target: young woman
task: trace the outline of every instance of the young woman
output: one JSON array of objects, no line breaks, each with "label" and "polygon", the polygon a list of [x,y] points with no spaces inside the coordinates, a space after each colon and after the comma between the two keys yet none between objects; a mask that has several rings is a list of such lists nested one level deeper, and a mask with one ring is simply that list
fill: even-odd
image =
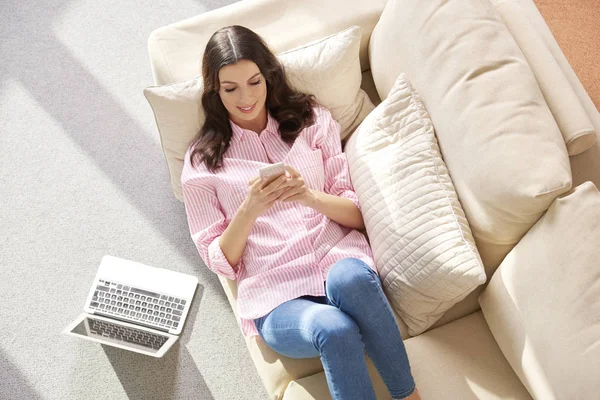
[{"label": "young woman", "polygon": [[[206,266],[218,274],[238,282],[237,309],[243,336],[259,335],[273,351],[292,358],[321,357],[332,399],[376,399],[364,358],[364,350],[373,361],[394,399],[419,399],[401,335],[377,273],[369,244],[359,231],[364,225],[357,197],[352,187],[347,160],[341,149],[340,126],[313,96],[297,92],[289,86],[283,67],[259,35],[241,26],[231,26],[218,30],[207,43],[202,62],[204,89],[201,100],[206,119],[196,139],[186,153],[182,181],[187,216],[192,238]],[[287,172],[270,183],[257,178],[259,167],[285,161]]]}]

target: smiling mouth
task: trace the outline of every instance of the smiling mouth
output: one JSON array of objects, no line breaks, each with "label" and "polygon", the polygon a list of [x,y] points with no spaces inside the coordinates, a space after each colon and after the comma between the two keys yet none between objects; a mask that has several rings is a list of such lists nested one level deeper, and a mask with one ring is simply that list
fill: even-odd
[{"label": "smiling mouth", "polygon": [[256,104],[253,105],[249,107],[244,108],[240,107],[236,107],[241,111],[247,113],[252,112],[254,109]]}]

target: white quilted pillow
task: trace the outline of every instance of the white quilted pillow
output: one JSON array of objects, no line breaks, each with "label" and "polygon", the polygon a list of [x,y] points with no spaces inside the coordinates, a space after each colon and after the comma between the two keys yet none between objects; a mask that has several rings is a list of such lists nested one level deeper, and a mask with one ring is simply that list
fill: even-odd
[{"label": "white quilted pillow", "polygon": [[349,162],[352,181],[360,202],[368,236],[385,292],[392,306],[407,325],[409,334],[415,336],[427,330],[450,308],[486,281],[485,271],[468,224],[446,167],[441,156],[430,118],[406,75],[402,73],[397,79],[387,98],[369,114],[349,140],[345,149]]}]

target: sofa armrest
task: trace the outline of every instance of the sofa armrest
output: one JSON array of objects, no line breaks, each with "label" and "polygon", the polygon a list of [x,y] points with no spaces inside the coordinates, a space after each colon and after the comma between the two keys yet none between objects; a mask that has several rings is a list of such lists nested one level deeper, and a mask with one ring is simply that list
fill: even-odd
[{"label": "sofa armrest", "polygon": [[529,19],[528,14],[518,0],[491,0],[495,7],[529,64],[536,78],[545,100],[555,119],[562,134],[570,156],[579,154],[590,148],[596,140],[597,136],[594,127],[579,98],[561,68],[543,39]]},{"label": "sofa armrest", "polygon": [[534,398],[547,399],[577,399],[596,398],[600,390],[600,283],[600,193],[593,183],[585,182],[564,196],[557,198],[543,217],[539,220],[506,257],[494,275],[479,300],[485,318],[501,350],[523,383]]},{"label": "sofa armrest", "polygon": [[360,0],[331,0],[324,2],[320,0],[246,0],[230,4],[154,30],[149,36],[148,45],[151,66],[155,84],[162,85],[186,81],[200,75],[200,66],[202,55],[209,39],[216,30],[229,25],[242,25],[258,33],[268,44],[271,50],[276,54],[335,33],[354,25],[361,26],[360,62],[362,71],[369,70],[368,51],[368,42],[372,31],[379,18],[387,0],[372,0],[367,2]]},{"label": "sofa armrest", "polygon": [[[582,105],[586,111],[598,136],[600,137],[600,113],[590,96],[577,76],[553,35],[548,25],[537,8],[534,0],[519,0],[520,4],[526,12],[528,18],[541,36],[564,73],[578,97]],[[570,158],[573,177],[573,186],[576,186],[586,181],[593,181],[597,187],[600,187],[600,139],[597,139],[593,146],[586,151],[576,156]],[[593,7],[591,4],[587,7]]]}]

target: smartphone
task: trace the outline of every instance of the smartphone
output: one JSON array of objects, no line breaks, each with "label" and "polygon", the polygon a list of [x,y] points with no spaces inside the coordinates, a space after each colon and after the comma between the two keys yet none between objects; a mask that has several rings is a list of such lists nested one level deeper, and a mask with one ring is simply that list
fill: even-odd
[{"label": "smartphone", "polygon": [[286,163],[281,162],[274,164],[263,167],[258,170],[259,176],[262,180],[266,182],[263,186],[263,188],[269,185],[274,180],[280,176],[286,173],[285,164]]}]

